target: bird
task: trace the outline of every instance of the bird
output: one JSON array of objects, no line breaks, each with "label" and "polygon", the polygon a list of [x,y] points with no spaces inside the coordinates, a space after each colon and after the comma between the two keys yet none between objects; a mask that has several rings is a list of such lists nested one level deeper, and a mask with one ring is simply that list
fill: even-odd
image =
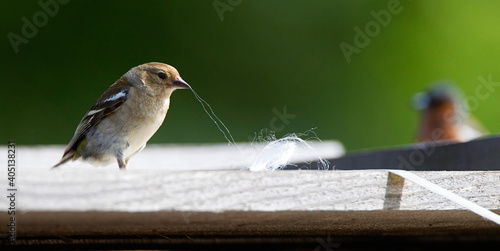
[{"label": "bird", "polygon": [[162,124],[169,108],[171,95],[175,89],[191,89],[190,85],[184,81],[174,67],[163,63],[151,62],[133,67],[121,77],[104,92],[81,120],[61,159],[53,168],[57,167],[69,161],[82,160],[97,166],[111,164],[115,159],[120,169],[126,169],[130,158],[143,149],[148,141]]},{"label": "bird", "polygon": [[420,113],[416,138],[416,142],[432,142],[437,141],[466,142],[480,137],[489,133],[481,124],[478,120],[468,113],[468,108],[462,93],[453,83],[441,83],[432,84],[426,91],[415,94],[413,100],[414,106]]}]

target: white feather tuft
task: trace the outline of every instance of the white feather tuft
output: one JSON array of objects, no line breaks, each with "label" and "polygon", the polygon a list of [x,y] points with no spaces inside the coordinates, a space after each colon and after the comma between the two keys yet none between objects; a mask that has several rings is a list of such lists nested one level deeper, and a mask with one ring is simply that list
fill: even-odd
[{"label": "white feather tuft", "polygon": [[[282,169],[288,165],[292,164],[291,161],[294,156],[301,151],[313,151],[317,157],[316,161],[319,169],[328,170],[330,163],[326,160],[320,157],[314,149],[306,141],[301,139],[297,134],[293,133],[277,140],[274,135],[268,136],[265,138],[271,139],[263,149],[257,156],[249,168],[250,171],[258,172],[259,171],[273,171]],[[312,129],[301,135],[307,136],[310,133],[314,133]],[[315,139],[318,139],[315,134]]]}]

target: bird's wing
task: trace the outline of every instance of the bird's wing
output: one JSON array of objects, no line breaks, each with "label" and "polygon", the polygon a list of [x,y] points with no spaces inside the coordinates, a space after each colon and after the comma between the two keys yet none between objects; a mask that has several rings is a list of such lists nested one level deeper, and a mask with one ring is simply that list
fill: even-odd
[{"label": "bird's wing", "polygon": [[68,145],[64,153],[63,157],[69,153],[73,152],[74,153],[78,148],[81,142],[85,139],[86,135],[92,127],[94,127],[100,123],[104,118],[117,111],[123,104],[128,98],[131,85],[117,85],[103,93],[96,103],[85,115],[79,124],[72,139]]}]

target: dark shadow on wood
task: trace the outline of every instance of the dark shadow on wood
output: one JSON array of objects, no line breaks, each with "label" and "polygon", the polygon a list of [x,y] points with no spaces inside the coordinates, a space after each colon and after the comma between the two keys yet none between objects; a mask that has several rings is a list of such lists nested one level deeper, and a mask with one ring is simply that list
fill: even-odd
[{"label": "dark shadow on wood", "polygon": [[400,207],[402,195],[404,184],[405,179],[391,172],[388,173],[386,192],[385,196],[384,201],[383,209],[388,210],[398,210]]}]

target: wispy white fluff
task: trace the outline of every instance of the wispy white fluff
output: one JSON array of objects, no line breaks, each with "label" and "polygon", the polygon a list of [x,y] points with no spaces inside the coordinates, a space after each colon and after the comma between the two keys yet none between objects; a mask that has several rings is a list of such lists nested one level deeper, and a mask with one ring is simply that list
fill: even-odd
[{"label": "wispy white fluff", "polygon": [[[315,127],[301,134],[289,134],[282,138],[277,139],[272,131],[270,135],[263,136],[262,130],[260,136],[255,138],[261,143],[268,143],[257,156],[249,168],[250,171],[272,171],[281,169],[290,164],[291,159],[300,151],[312,151],[317,157],[316,161],[318,169],[327,170],[329,169],[329,162],[319,156],[315,149],[309,145],[306,141],[299,137],[309,137],[308,134],[313,134],[315,139],[320,141],[314,131]],[[210,105],[197,94],[192,87],[190,87],[197,100],[200,102],[204,110],[213,121],[230,145],[241,151],[235,141],[226,125],[221,121],[213,111]]]},{"label": "wispy white fluff", "polygon": [[[328,170],[330,163],[319,156],[315,150],[306,141],[301,139],[297,134],[293,133],[277,140],[274,134],[265,137],[268,142],[261,152],[257,156],[249,168],[250,171],[258,172],[259,171],[273,171],[281,169],[288,165],[292,164],[291,161],[292,157],[300,151],[313,151],[317,157],[316,161],[319,169]],[[306,136],[310,133],[314,134],[316,140],[317,138],[312,129],[300,135],[302,136]]]},{"label": "wispy white fluff", "polygon": [[204,110],[210,118],[216,125],[219,130],[224,136],[227,141],[228,141],[229,145],[232,145],[239,149],[232,135],[229,130],[223,122],[218,117],[213,111],[210,105],[198,95],[192,87],[190,87],[191,90],[196,98],[200,103],[202,106]]}]

